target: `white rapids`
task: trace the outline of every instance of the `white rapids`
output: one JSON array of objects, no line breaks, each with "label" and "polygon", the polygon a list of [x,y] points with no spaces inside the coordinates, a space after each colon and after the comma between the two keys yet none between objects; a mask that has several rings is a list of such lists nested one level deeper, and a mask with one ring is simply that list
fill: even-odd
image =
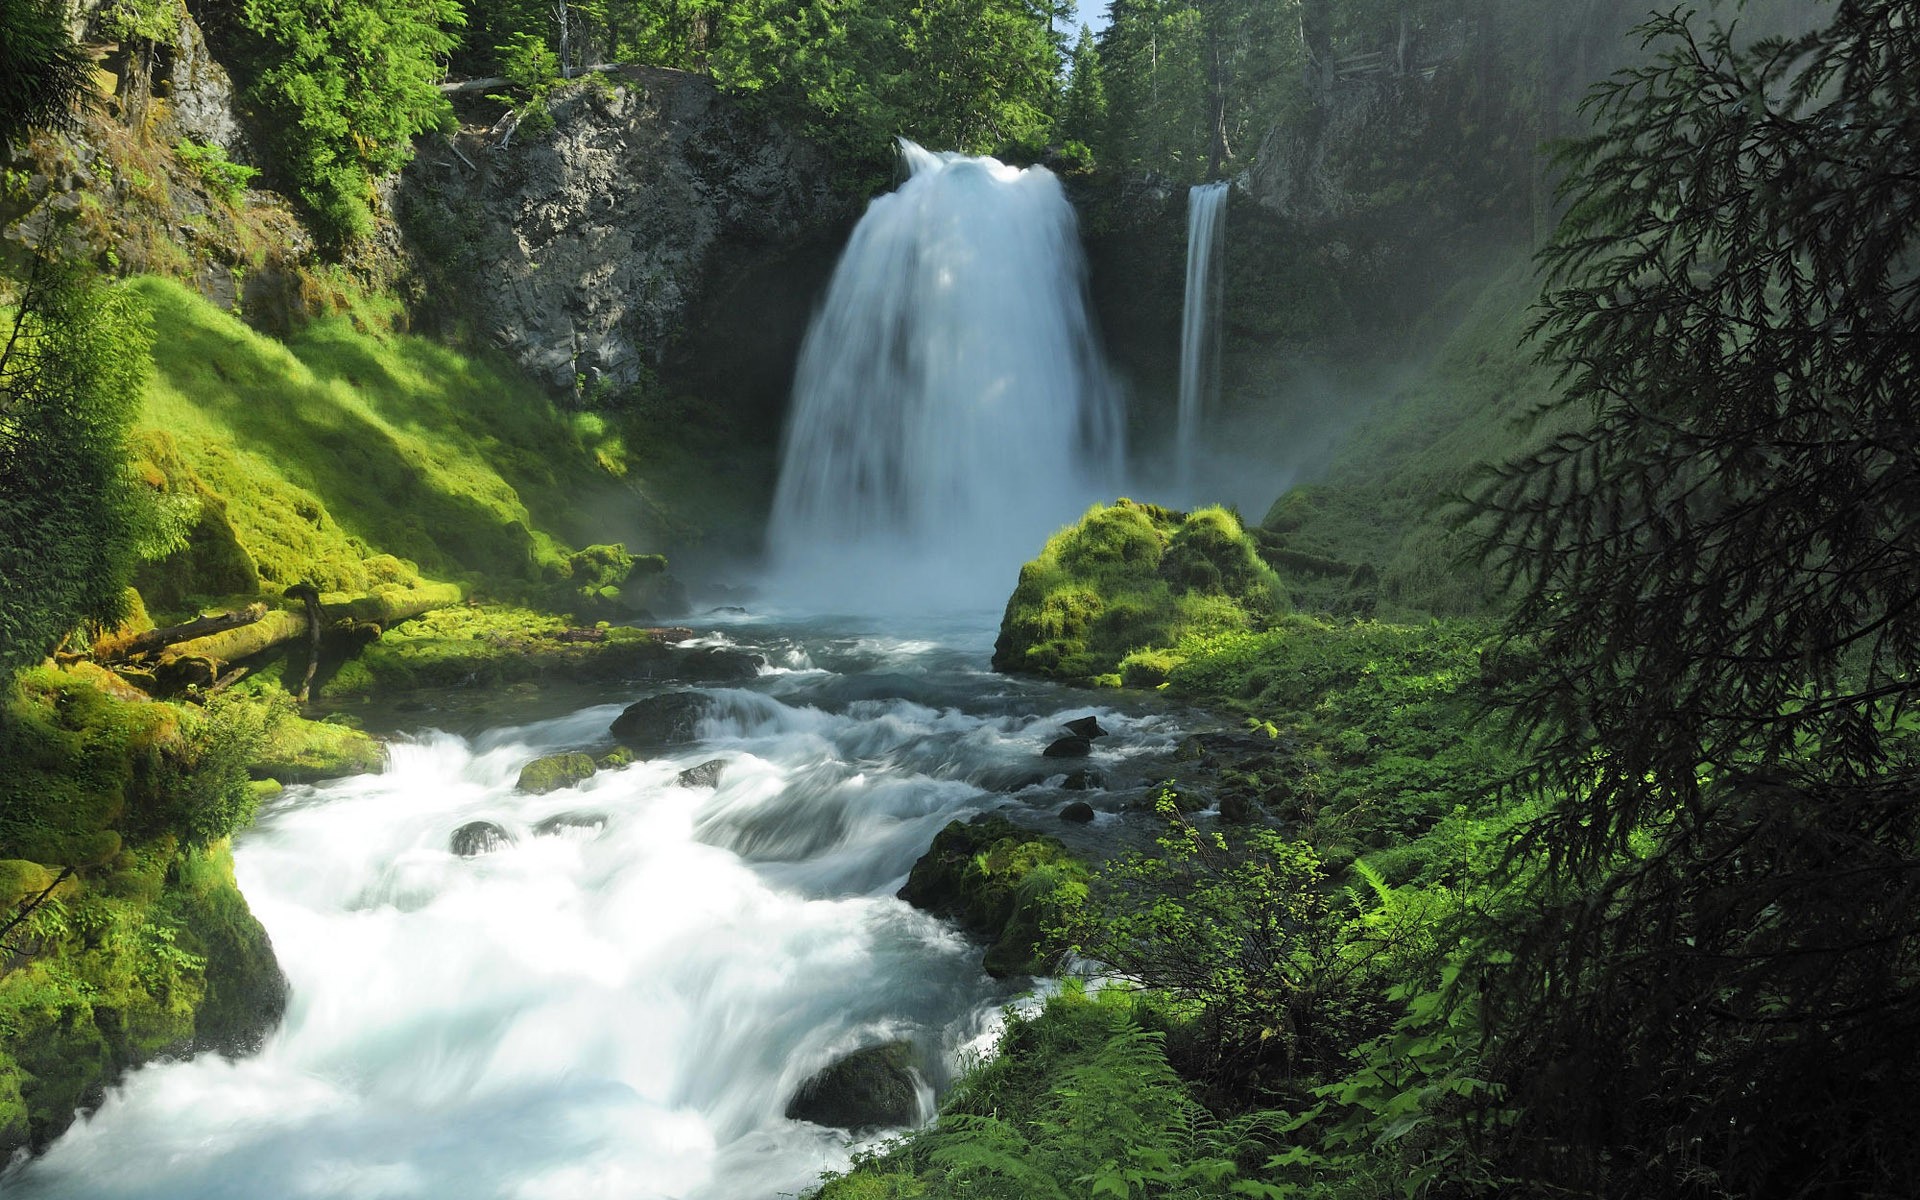
[{"label": "white rapids", "polygon": [[[291,982],[289,1013],[258,1054],[235,1062],[212,1055],[139,1069],[40,1159],[0,1179],[7,1197],[76,1200],[751,1200],[801,1192],[852,1153],[845,1134],[784,1117],[799,1083],[852,1048],[904,1037],[915,1043],[926,1085],[922,1106],[990,1036],[1012,991],[981,973],[980,948],[892,895],[944,822],[1007,802],[1005,793],[1051,768],[1037,754],[1068,715],[1057,692],[984,673],[984,628],[963,653],[925,641],[847,636],[789,642],[765,677],[743,688],[702,688],[716,701],[695,745],[670,757],[603,772],[574,788],[539,797],[514,790],[520,765],[554,749],[604,749],[619,702],[469,739],[431,731],[394,746],[388,772],[286,791],[236,845],[237,875]],[[1165,718],[1095,710],[1117,736],[1095,761],[1168,749],[1175,733]],[[449,832],[474,819],[498,823],[514,842],[476,859],[450,853]],[[678,786],[676,773],[713,757],[728,760],[717,790]],[[605,825],[540,836],[534,826],[562,812],[603,816]]]}]

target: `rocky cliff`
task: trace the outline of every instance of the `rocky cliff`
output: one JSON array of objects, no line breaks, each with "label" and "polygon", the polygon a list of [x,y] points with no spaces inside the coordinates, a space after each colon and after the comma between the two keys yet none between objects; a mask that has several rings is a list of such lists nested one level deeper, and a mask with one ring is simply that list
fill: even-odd
[{"label": "rocky cliff", "polygon": [[[458,137],[425,139],[394,200],[403,230],[433,284],[428,292],[454,302],[473,325],[542,381],[588,400],[626,389],[690,359],[701,330],[758,306],[777,305],[781,311],[762,333],[797,342],[809,293],[824,276],[854,206],[834,189],[824,153],[723,98],[705,77],[662,69],[626,66],[563,89],[550,103],[552,130],[517,134],[498,103],[464,95]],[[786,264],[800,274],[800,284],[776,278]],[[764,286],[741,289],[742,277],[759,278]],[[781,299],[795,290],[802,296],[797,306]]]}]

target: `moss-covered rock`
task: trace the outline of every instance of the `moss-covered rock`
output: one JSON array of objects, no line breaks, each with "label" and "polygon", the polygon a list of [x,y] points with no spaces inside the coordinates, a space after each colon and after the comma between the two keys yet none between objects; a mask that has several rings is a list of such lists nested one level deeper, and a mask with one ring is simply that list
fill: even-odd
[{"label": "moss-covered rock", "polygon": [[286,711],[270,725],[267,738],[250,770],[256,780],[272,779],[284,783],[305,783],[382,771],[385,760],[385,749],[379,741],[358,729],[331,721],[312,721]]},{"label": "moss-covered rock", "polygon": [[1186,514],[1122,498],[1111,506],[1095,506],[1076,524],[1051,537],[1037,558],[1025,565],[1004,615],[993,659],[995,669],[1086,681],[1119,674],[1130,684],[1163,682],[1165,670],[1152,679],[1141,660],[1129,677],[1124,665],[1140,652],[1168,652],[1186,638],[1257,628],[1286,609],[1285,595],[1279,581],[1231,511],[1210,507]]},{"label": "moss-covered rock", "polygon": [[594,775],[598,769],[592,757],[582,752],[571,752],[540,757],[526,764],[519,774],[516,786],[521,791],[538,795],[570,787]]},{"label": "moss-covered rock", "polygon": [[1016,826],[1002,816],[982,814],[969,823],[951,821],[936,837],[931,849],[915,863],[898,897],[921,909],[951,920],[988,943],[982,966],[994,977],[1039,973],[1051,968],[1065,948],[1058,933],[1064,915],[1086,896],[1087,869],[1057,839]]}]

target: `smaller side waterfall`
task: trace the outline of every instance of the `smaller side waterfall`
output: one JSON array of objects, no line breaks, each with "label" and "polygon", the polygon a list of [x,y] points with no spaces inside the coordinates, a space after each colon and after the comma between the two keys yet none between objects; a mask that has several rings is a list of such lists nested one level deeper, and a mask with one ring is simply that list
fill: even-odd
[{"label": "smaller side waterfall", "polygon": [[1217,395],[1220,342],[1218,323],[1222,278],[1218,262],[1222,248],[1229,185],[1225,181],[1193,186],[1189,193],[1188,248],[1184,299],[1176,442],[1176,457],[1180,485],[1185,489],[1193,484],[1201,419]]}]

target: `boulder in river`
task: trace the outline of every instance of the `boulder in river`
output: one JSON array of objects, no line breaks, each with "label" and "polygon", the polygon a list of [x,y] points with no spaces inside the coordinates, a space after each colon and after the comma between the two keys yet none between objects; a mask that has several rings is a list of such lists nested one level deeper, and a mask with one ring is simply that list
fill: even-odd
[{"label": "boulder in river", "polygon": [[1078,735],[1071,735],[1058,739],[1047,746],[1043,753],[1047,758],[1078,758],[1090,756],[1092,748],[1091,738]]},{"label": "boulder in river", "polygon": [[676,777],[676,785],[686,788],[716,788],[723,772],[728,765],[728,759],[712,759],[682,771]]},{"label": "boulder in river", "polygon": [[569,811],[560,813],[546,818],[533,825],[533,835],[544,837],[565,836],[575,831],[590,832],[596,834],[605,828],[609,820],[606,814],[601,813]]},{"label": "boulder in river", "polygon": [[610,726],[612,734],[638,751],[663,749],[690,744],[696,740],[698,722],[713,707],[711,698],[699,692],[680,691],[649,697],[628,706]]},{"label": "boulder in river", "polygon": [[1064,728],[1070,733],[1080,737],[1091,739],[1109,736],[1108,732],[1100,725],[1096,716],[1089,715],[1065,723]]},{"label": "boulder in river", "polygon": [[902,1041],[856,1050],[807,1079],[786,1107],[787,1118],[855,1132],[912,1125],[919,1116],[918,1087],[912,1065],[912,1044]]},{"label": "boulder in river", "polygon": [[998,814],[980,814],[970,822],[952,821],[937,835],[927,853],[915,863],[897,897],[920,909],[956,921],[963,929],[989,943],[981,963],[989,975],[1000,978],[1043,972],[1056,962],[1065,948],[1053,932],[1060,923],[1059,902],[1087,877],[1085,867],[1056,838],[1020,827]]},{"label": "boulder in river", "polygon": [[572,786],[594,775],[597,768],[591,756],[579,751],[545,756],[531,761],[522,768],[517,783],[518,790],[536,795],[548,793]]},{"label": "boulder in river", "polygon": [[1069,823],[1086,824],[1092,822],[1095,816],[1095,811],[1091,805],[1084,801],[1073,801],[1064,806],[1058,814],[1061,820]]},{"label": "boulder in river", "polygon": [[514,839],[502,826],[489,821],[480,820],[467,823],[454,831],[449,842],[451,851],[460,857],[469,858],[493,852],[513,844]]},{"label": "boulder in river", "polygon": [[1106,786],[1105,776],[1098,770],[1088,767],[1083,767],[1066,774],[1061,785],[1065,790],[1074,791],[1100,790]]}]

